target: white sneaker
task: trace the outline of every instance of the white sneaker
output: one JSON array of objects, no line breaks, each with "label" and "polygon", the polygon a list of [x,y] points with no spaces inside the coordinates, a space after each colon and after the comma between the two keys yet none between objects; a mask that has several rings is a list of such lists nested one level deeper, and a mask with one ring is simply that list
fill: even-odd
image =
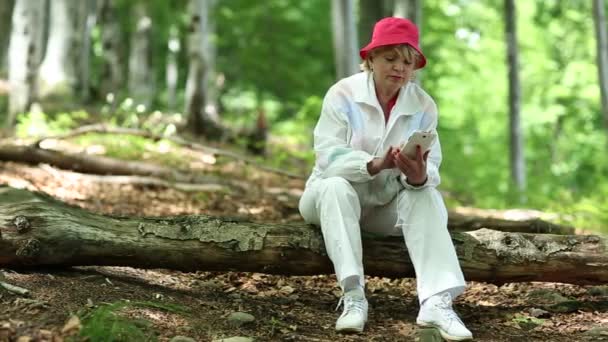
[{"label": "white sneaker", "polygon": [[338,319],[335,327],[336,331],[344,333],[361,333],[367,320],[368,308],[368,303],[365,297],[363,289],[359,288],[354,290],[349,291],[343,295],[338,304],[336,311],[342,303],[344,306],[343,313]]},{"label": "white sneaker", "polygon": [[434,327],[438,329],[442,337],[447,340],[456,341],[470,340],[473,338],[472,334],[466,327],[452,308],[452,299],[449,291],[444,293],[432,296],[425,301],[421,308],[416,321],[418,325],[426,327]]}]

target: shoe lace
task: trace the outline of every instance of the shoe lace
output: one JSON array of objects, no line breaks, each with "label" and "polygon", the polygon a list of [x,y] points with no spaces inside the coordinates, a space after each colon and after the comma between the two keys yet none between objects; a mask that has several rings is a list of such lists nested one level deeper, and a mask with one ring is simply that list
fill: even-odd
[{"label": "shoe lace", "polygon": [[335,311],[337,311],[343,303],[344,307],[343,316],[348,314],[352,312],[356,312],[361,313],[364,311],[364,306],[365,298],[358,298],[351,296],[342,296],[339,301]]}]

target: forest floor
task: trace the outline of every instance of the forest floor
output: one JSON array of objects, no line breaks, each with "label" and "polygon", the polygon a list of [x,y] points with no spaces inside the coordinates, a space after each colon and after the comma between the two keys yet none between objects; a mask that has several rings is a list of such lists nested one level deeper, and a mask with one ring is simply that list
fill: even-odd
[{"label": "forest floor", "polygon": [[[414,322],[419,308],[414,279],[367,278],[367,290],[370,307],[369,319],[364,333],[357,335],[339,335],[334,330],[335,321],[341,311],[334,311],[340,295],[334,276],[283,276],[237,272],[206,272],[186,273],[161,269],[147,270],[124,267],[73,267],[56,269],[15,270],[3,269],[6,283],[29,289],[29,297],[0,289],[0,341],[43,341],[86,340],[73,337],[80,330],[95,328],[91,316],[112,303],[124,303],[108,321],[99,320],[96,324],[111,324],[115,335],[120,327],[118,317],[129,319],[145,333],[139,337],[126,339],[168,341],[178,335],[189,337],[196,341],[214,341],[236,336],[249,337],[256,341],[416,341],[419,332]],[[290,179],[233,162],[224,163],[213,172],[251,184],[244,192],[184,192],[164,187],[105,182],[98,178],[45,166],[31,166],[5,162],[0,164],[0,183],[45,192],[66,202],[95,212],[117,215],[156,216],[205,213],[209,215],[238,216],[259,222],[301,222],[296,206],[305,181]],[[554,283],[510,283],[499,286],[469,281],[467,291],[455,301],[455,308],[474,335],[476,341],[608,341],[608,286],[578,286]],[[251,314],[254,321],[235,323],[230,316],[237,311]],[[555,301],[575,303],[574,309],[548,310]],[[98,327],[101,335],[111,333]],[[102,337],[91,341],[112,340]]]}]

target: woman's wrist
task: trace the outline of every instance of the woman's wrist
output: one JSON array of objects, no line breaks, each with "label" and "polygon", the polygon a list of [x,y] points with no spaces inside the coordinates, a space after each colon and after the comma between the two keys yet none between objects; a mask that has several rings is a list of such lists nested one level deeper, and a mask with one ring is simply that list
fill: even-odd
[{"label": "woman's wrist", "polygon": [[370,161],[370,162],[367,163],[367,169],[369,174],[373,176],[381,171],[380,166],[381,168],[380,162],[381,164],[381,159],[377,158],[375,158]]},{"label": "woman's wrist", "polygon": [[410,185],[415,187],[419,187],[425,185],[428,180],[428,176],[429,175],[425,176],[424,180],[420,182],[415,182],[415,183],[410,181],[410,179],[406,177],[406,182]]}]

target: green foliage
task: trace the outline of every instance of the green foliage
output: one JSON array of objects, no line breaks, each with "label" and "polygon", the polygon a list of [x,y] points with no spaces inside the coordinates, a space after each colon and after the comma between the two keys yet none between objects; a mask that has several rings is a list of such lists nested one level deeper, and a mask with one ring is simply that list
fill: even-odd
[{"label": "green foliage", "polygon": [[176,152],[177,146],[171,142],[166,140],[155,141],[142,137],[130,135],[125,135],[118,138],[114,135],[102,134],[87,134],[87,135],[76,137],[73,141],[86,148],[92,148],[96,147],[103,152],[106,156],[128,161],[139,160],[151,160],[161,165],[169,165],[177,169],[181,168],[183,169],[187,168],[189,162]]},{"label": "green foliage", "polygon": [[156,341],[157,339],[151,322],[143,319],[135,319],[127,318],[121,315],[120,311],[125,309],[134,307],[155,309],[183,314],[187,313],[187,309],[179,305],[151,302],[147,301],[141,302],[134,302],[122,301],[109,304],[104,304],[83,316],[83,325],[79,335],[92,342],[103,341]]},{"label": "green foliage", "polygon": [[545,319],[541,319],[525,315],[520,314],[516,314],[512,319],[512,323],[513,322],[519,325],[522,329],[526,330],[530,330],[538,326],[544,325]]},{"label": "green foliage", "polygon": [[62,112],[53,115],[49,115],[42,112],[31,112],[22,114],[18,117],[16,129],[16,135],[23,138],[28,137],[39,137],[59,134],[75,128],[79,123],[79,122],[88,118],[89,114],[83,111],[78,111],[67,113]]}]

